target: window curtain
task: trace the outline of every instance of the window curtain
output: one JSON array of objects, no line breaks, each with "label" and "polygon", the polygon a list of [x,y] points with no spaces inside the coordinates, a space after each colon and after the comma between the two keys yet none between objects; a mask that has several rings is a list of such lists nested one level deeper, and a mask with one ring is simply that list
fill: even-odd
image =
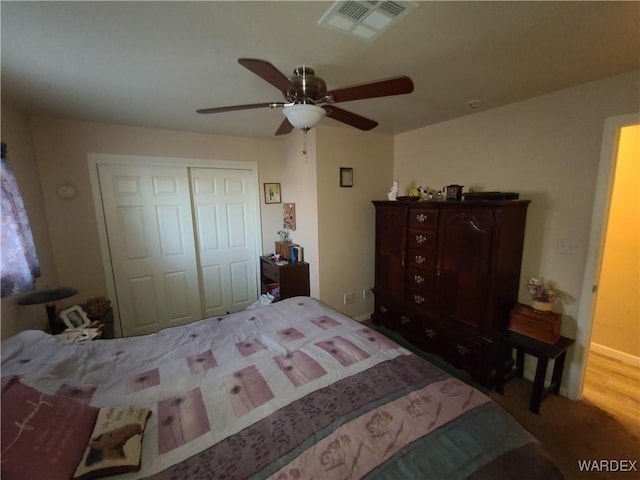
[{"label": "window curtain", "polygon": [[40,275],[40,267],[28,219],[15,177],[9,167],[6,155],[6,145],[3,141],[1,149],[1,247],[1,297],[32,291],[35,287],[35,281]]}]

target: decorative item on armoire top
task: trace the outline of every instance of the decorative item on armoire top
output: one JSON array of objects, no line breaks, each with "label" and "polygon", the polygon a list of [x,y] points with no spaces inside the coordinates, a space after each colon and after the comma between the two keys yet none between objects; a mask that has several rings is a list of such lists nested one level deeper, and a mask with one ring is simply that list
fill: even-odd
[{"label": "decorative item on armoire top", "polygon": [[393,180],[392,186],[390,188],[388,192],[388,200],[392,200],[393,201],[397,199],[397,197],[399,190],[399,181],[397,180]]},{"label": "decorative item on armoire top", "polygon": [[295,203],[283,203],[283,228],[293,231],[297,230],[296,229],[296,218]]},{"label": "decorative item on armoire top", "polygon": [[445,197],[447,201],[460,201],[462,197],[462,193],[463,187],[462,185],[453,184],[445,187],[445,193],[446,197]]},{"label": "decorative item on armoire top", "polygon": [[492,191],[490,192],[471,191],[471,189],[467,192],[463,193],[464,199],[466,201],[485,201],[492,200],[496,201],[509,200],[519,200],[519,193],[515,192],[504,192]]},{"label": "decorative item on armoire top", "polygon": [[406,197],[397,197],[397,200],[420,200],[422,201],[430,199],[429,196],[429,189],[421,186],[413,186],[409,191],[409,195]]}]

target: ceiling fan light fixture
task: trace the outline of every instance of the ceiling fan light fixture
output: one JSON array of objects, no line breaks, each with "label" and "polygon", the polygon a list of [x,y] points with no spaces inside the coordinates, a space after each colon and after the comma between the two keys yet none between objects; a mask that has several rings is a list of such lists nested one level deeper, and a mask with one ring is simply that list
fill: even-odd
[{"label": "ceiling fan light fixture", "polygon": [[296,128],[306,130],[315,127],[326,113],[323,108],[312,104],[296,104],[284,107],[283,112],[290,123]]}]

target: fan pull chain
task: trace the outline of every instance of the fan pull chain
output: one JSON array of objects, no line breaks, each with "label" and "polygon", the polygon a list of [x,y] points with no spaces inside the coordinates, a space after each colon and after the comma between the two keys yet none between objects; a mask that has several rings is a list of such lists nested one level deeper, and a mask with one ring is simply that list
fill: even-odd
[{"label": "fan pull chain", "polygon": [[307,134],[309,130],[309,128],[302,128],[303,136],[303,148],[302,152],[306,157],[307,153]]}]

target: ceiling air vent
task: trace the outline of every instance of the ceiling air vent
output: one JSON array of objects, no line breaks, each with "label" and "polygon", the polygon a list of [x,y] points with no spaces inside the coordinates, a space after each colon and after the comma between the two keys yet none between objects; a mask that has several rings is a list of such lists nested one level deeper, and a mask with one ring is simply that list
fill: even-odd
[{"label": "ceiling air vent", "polygon": [[345,33],[366,40],[372,40],[396,23],[417,7],[417,4],[411,1],[393,1],[389,0],[375,1],[347,1],[337,1],[323,16],[318,23],[318,25]]}]

